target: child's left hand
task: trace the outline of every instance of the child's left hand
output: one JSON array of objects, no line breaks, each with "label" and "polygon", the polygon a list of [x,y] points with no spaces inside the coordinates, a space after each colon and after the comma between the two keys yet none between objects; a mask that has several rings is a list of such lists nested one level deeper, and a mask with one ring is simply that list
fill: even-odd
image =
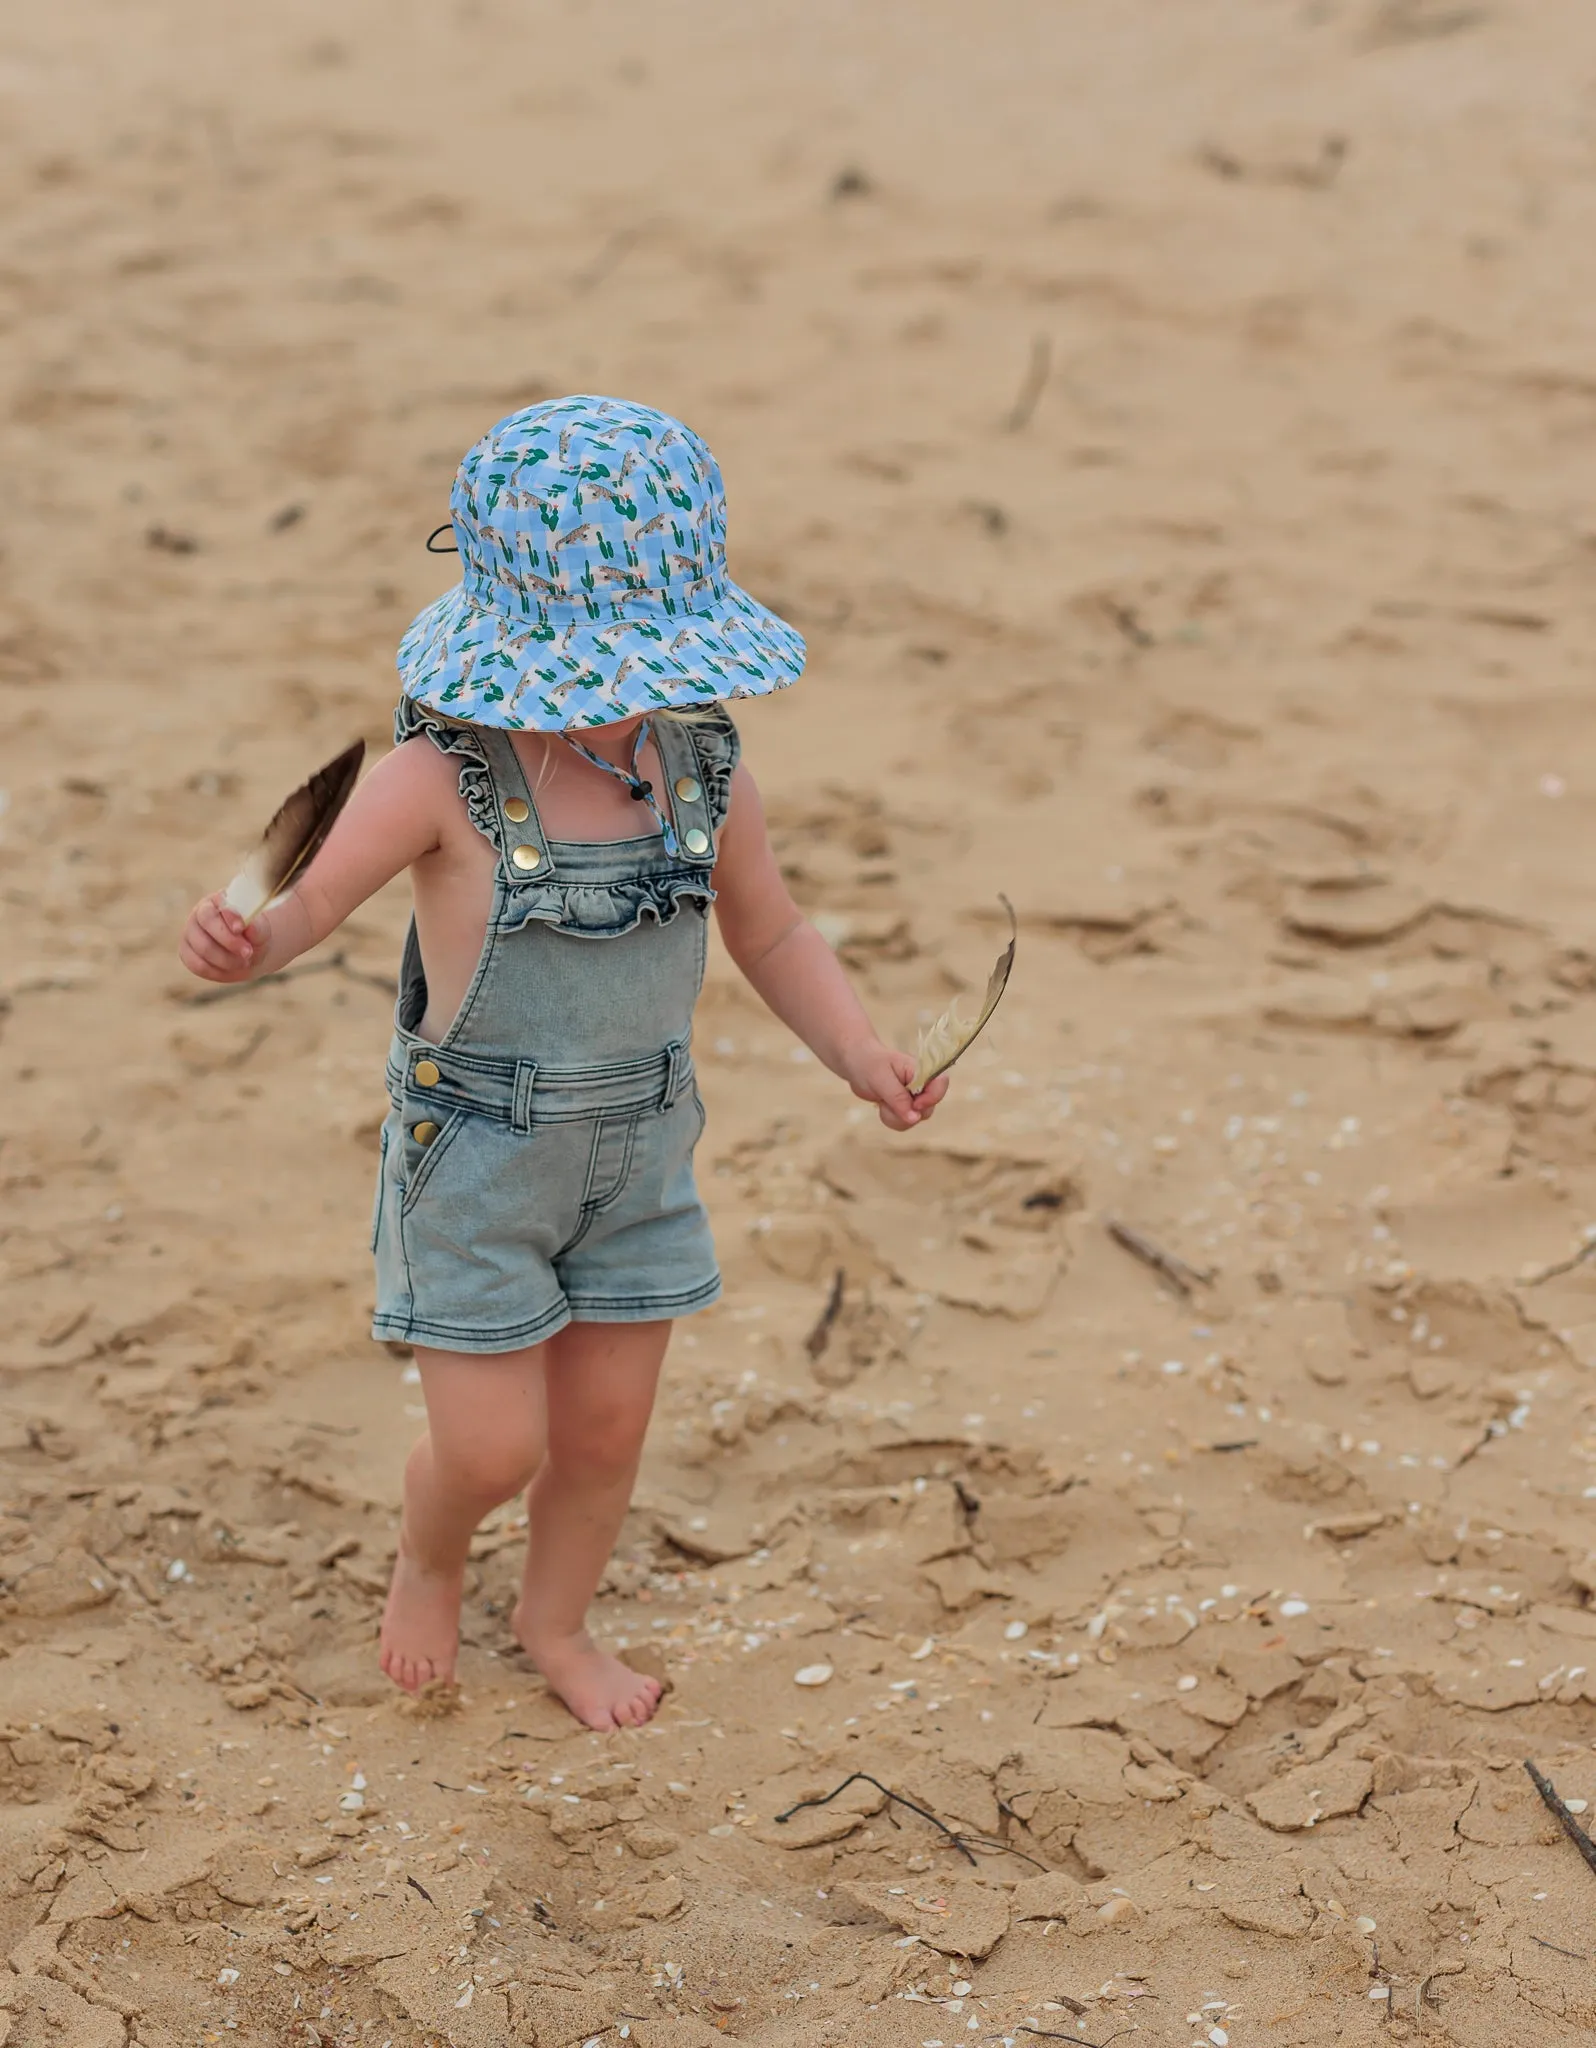
[{"label": "child's left hand", "polygon": [[935,1078],[916,1096],[909,1089],[917,1063],[914,1055],[892,1049],[879,1041],[861,1046],[848,1058],[844,1076],[856,1097],[875,1103],[884,1126],[895,1131],[905,1131],[927,1120],[947,1093],[950,1078],[946,1073]]}]

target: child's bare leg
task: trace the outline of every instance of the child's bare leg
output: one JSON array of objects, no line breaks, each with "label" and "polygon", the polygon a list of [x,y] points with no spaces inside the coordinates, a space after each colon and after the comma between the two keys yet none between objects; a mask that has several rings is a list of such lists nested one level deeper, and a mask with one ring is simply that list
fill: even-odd
[{"label": "child's bare leg", "polygon": [[516,1637],[572,1712],[589,1727],[637,1726],[651,1718],[662,1688],[597,1648],[585,1628],[586,1613],[627,1511],[671,1327],[668,1321],[636,1324],[573,1323],[546,1344],[544,1371],[548,1451],[528,1492],[529,1548],[522,1592],[513,1617]]},{"label": "child's bare leg", "polygon": [[396,1561],[381,1632],[381,1667],[397,1684],[413,1692],[434,1679],[451,1680],[455,1671],[463,1574],[472,1535],[490,1509],[521,1491],[541,1461],[544,1448],[544,1345],[511,1353],[475,1355],[416,1348],[428,1413],[428,1428],[412,1452],[406,1468],[403,1515]]}]

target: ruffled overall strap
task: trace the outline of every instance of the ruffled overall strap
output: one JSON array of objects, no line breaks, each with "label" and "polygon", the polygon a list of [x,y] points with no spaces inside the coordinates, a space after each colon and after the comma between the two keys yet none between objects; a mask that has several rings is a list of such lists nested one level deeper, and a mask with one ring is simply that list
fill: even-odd
[{"label": "ruffled overall strap", "polygon": [[682,862],[691,867],[712,867],[717,856],[719,836],[729,809],[732,780],[741,750],[737,732],[728,714],[719,710],[709,716],[684,721],[662,716],[652,722],[664,772]]},{"label": "ruffled overall strap", "polygon": [[550,881],[555,873],[555,859],[540,820],[531,788],[508,736],[497,729],[452,722],[407,698],[400,701],[394,716],[395,744],[423,735],[443,753],[454,755],[459,761],[459,791],[472,824],[491,842],[497,855],[501,881],[512,890]]}]

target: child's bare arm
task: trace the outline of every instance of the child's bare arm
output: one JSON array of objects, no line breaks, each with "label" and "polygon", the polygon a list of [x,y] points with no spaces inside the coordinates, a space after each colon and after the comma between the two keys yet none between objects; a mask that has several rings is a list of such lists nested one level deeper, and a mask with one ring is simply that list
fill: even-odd
[{"label": "child's bare arm", "polygon": [[747,768],[738,767],[715,870],[718,921],[728,951],[736,965],[775,1014],[864,1100],[875,1102],[888,1128],[905,1130],[928,1117],[947,1090],[947,1077],[939,1077],[916,1097],[908,1092],[915,1065],[914,1057],[882,1043],[830,946],[793,902],[769,844],[759,792]]},{"label": "child's bare arm", "polygon": [[400,871],[438,846],[445,801],[453,800],[456,771],[430,743],[411,740],[384,757],[360,784],[324,844],[286,899],[248,924],[224,903],[222,891],[203,899],[191,913],[178,951],[185,968],[203,979],[225,982],[247,981],[278,970],[325,938],[358,906]]}]

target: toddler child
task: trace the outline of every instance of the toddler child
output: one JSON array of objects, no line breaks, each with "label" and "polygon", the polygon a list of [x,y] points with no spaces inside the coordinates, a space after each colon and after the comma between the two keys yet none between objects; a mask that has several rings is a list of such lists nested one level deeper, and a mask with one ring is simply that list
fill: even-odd
[{"label": "toddler child", "polygon": [[779,873],[726,701],[784,688],[803,670],[803,640],[727,577],[723,483],[706,444],[673,418],[639,405],[582,395],[526,408],[502,420],[463,459],[450,502],[463,579],[416,618],[400,646],[396,745],[363,782],[293,891],[247,925],[215,894],[194,908],[180,945],[184,965],[209,981],[236,982],[277,971],[318,942],[403,867],[411,870],[415,908],[403,956],[373,1228],[377,1336],[414,1346],[429,1422],[407,1464],[398,1552],[381,1632],[381,1666],[405,1690],[454,1677],[464,1568],[472,1535],[488,1510],[526,1488],[529,1548],[512,1626],[521,1645],[576,1717],[594,1729],[643,1724],[661,1689],[594,1644],[585,1617],[628,1505],[673,1318],[713,1303],[721,1283],[691,1160],[704,1120],[689,1049],[712,902],[729,956],[772,1010],[895,1131],[923,1122],[946,1091],[945,1076],[912,1096],[913,1056],[882,1043],[827,943],[796,908]]}]

